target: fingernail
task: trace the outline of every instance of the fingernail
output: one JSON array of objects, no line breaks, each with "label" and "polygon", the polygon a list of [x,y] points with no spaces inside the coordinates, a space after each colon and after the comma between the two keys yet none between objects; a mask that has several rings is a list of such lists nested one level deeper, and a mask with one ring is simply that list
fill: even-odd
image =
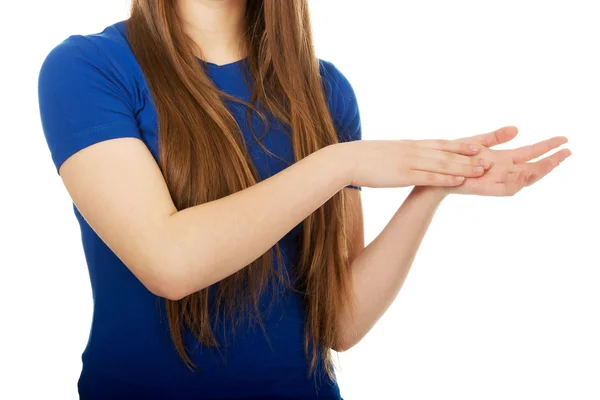
[{"label": "fingernail", "polygon": [[485,168],[488,168],[491,164],[492,163],[486,160],[482,159],[480,161],[481,165]]},{"label": "fingernail", "polygon": [[470,151],[477,152],[479,149],[479,147],[474,145],[470,145],[469,147]]},{"label": "fingernail", "polygon": [[484,172],[484,168],[482,167],[474,167],[473,170],[473,172],[479,174],[479,173],[483,173]]},{"label": "fingernail", "polygon": [[462,176],[455,176],[454,178],[455,180],[460,182],[464,180],[466,178]]}]

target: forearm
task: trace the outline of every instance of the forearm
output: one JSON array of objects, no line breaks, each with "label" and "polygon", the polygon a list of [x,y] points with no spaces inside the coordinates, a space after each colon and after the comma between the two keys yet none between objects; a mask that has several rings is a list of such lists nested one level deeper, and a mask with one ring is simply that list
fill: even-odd
[{"label": "forearm", "polygon": [[381,233],[351,263],[353,303],[342,310],[339,321],[345,336],[340,340],[342,349],[350,348],[362,339],[389,307],[399,292],[409,271],[419,247],[437,208],[445,196],[445,191],[436,189],[419,187],[414,189]]},{"label": "forearm", "polygon": [[175,262],[171,262],[171,280],[177,287],[178,297],[192,293],[223,279],[239,270],[258,258],[272,247],[287,233],[322,205],[348,183],[346,170],[335,146],[329,146],[312,154],[273,176],[251,187],[218,200],[186,209],[172,215],[166,225],[164,237],[170,254],[175,256]]}]

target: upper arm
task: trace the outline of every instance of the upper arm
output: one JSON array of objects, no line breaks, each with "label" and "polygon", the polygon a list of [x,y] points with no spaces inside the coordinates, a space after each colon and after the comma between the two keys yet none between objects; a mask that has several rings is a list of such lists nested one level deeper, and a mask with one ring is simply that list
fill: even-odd
[{"label": "upper arm", "polygon": [[71,37],[50,52],[43,64],[39,77],[39,105],[44,134],[56,168],[77,208],[92,228],[105,243],[150,290],[157,294],[162,294],[163,280],[158,266],[165,258],[163,241],[160,236],[161,226],[176,210],[160,170],[151,153],[141,139],[126,85],[102,54],[82,37]]}]

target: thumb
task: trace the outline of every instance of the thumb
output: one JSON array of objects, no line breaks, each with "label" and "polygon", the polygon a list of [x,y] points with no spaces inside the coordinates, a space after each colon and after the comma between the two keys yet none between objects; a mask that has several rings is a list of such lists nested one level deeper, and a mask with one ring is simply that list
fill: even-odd
[{"label": "thumb", "polygon": [[492,132],[464,138],[457,140],[465,143],[484,146],[489,148],[501,144],[506,143],[515,138],[518,133],[518,128],[514,126],[506,126]]}]

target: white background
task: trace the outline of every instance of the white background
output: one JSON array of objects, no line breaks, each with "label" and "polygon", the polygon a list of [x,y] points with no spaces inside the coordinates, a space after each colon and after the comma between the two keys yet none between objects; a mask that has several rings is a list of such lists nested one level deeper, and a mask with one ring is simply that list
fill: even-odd
[{"label": "white background", "polygon": [[[573,156],[541,182],[511,198],[450,197],[442,204],[397,301],[360,345],[340,355],[339,381],[344,399],[600,399],[600,270],[597,196],[600,99],[599,12],[593,8],[595,1],[385,1],[311,0],[317,55],[333,62],[352,82],[360,103],[365,139],[454,138],[493,130],[507,124],[521,129],[511,148],[558,135],[568,135]],[[42,134],[37,106],[37,73],[47,52],[70,34],[97,32],[128,15],[127,0],[32,0],[2,3],[0,14],[0,93],[2,186],[0,228],[0,302],[2,321],[0,399],[75,399],[81,352],[86,344],[92,309],[91,291],[77,225],[68,196],[56,174]],[[380,232],[409,191],[364,189],[363,194],[367,243]]]}]

